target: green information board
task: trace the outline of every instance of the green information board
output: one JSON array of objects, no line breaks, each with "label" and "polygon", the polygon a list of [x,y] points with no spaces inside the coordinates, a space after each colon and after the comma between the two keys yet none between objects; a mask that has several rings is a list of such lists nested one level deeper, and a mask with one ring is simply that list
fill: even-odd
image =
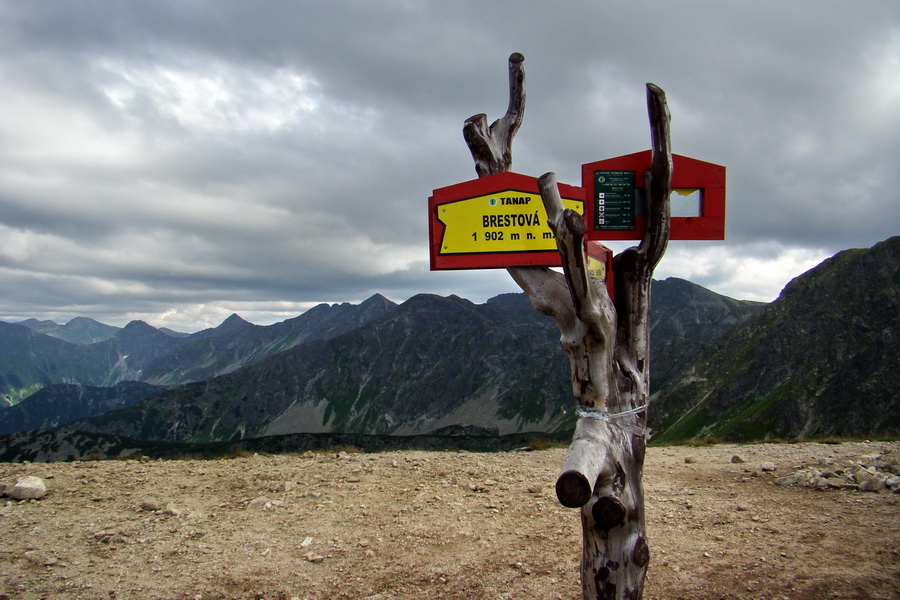
[{"label": "green information board", "polygon": [[635,170],[598,170],[594,172],[595,210],[595,218],[594,229],[600,231],[631,230],[635,228],[636,198],[635,179]]}]

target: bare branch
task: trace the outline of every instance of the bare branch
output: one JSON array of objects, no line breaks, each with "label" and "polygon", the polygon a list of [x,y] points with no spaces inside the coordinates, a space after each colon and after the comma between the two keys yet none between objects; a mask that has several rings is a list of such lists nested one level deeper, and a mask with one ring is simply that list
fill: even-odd
[{"label": "bare branch", "polygon": [[514,52],[509,58],[509,104],[506,114],[488,127],[486,114],[474,115],[465,121],[463,135],[475,162],[477,173],[479,177],[508,171],[512,163],[512,154],[511,150],[513,138],[520,127],[524,116],[525,100],[525,86],[524,55]]},{"label": "bare branch", "polygon": [[570,209],[565,209],[558,189],[555,174],[551,172],[543,175],[537,180],[544,206],[548,216],[548,222],[555,236],[566,280],[577,317],[593,330],[595,335],[604,335],[606,323],[602,317],[602,313],[598,310],[596,293],[587,269],[584,247],[584,238],[586,231],[586,224],[583,216]]},{"label": "bare branch", "polygon": [[665,252],[669,238],[670,222],[670,204],[671,182],[673,167],[670,134],[670,115],[664,90],[651,83],[647,83],[647,101],[651,130],[652,161],[650,170],[645,175],[645,188],[647,192],[647,225],[641,244],[641,250],[645,254],[646,267],[651,273]]},{"label": "bare branch", "polygon": [[[463,136],[475,162],[476,172],[481,177],[508,171],[512,164],[512,141],[523,121],[526,97],[525,90],[525,59],[521,53],[513,53],[509,58],[509,101],[506,114],[488,127],[486,114],[477,114],[466,120],[463,129]],[[544,267],[512,267],[507,269],[511,276],[529,297],[535,309],[539,312],[553,317],[558,323],[567,321],[564,312],[560,310],[564,281],[559,274]]]}]

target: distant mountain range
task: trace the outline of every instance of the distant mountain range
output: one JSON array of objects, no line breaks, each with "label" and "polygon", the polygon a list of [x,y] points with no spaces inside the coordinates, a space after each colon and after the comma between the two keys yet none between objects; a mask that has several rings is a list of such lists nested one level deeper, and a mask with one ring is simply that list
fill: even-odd
[{"label": "distant mountain range", "polygon": [[[252,325],[234,314],[216,328],[188,335],[155,328],[141,321],[133,321],[123,328],[107,326],[85,318],[74,319],[64,326],[52,327],[51,322],[32,319],[18,324],[0,323],[0,403],[11,405],[46,386],[58,383],[75,383],[91,386],[111,386],[122,381],[138,381],[169,386],[208,379],[256,362],[305,342],[332,337],[353,329],[397,306],[379,294],[359,305],[341,304],[316,306],[298,317],[266,327]],[[72,333],[89,328],[96,333],[103,332],[105,339],[92,343],[72,341],[87,338]],[[68,340],[62,339],[62,330],[68,331]],[[72,328],[73,321],[82,324]]]},{"label": "distant mountain range", "polygon": [[[527,433],[561,434],[574,426],[568,362],[560,348],[555,324],[535,311],[523,294],[506,294],[479,305],[460,298],[418,295],[399,305],[377,295],[359,305],[320,305],[293,319],[263,328],[233,315],[216,328],[189,335],[160,330],[138,321],[119,329],[81,318],[63,326],[31,320],[16,324],[0,323],[0,395],[12,408],[0,409],[0,433],[60,427],[70,435],[104,437],[106,447],[125,447],[108,439],[157,440],[179,444],[222,442],[298,434],[494,436]],[[835,435],[865,436],[900,432],[897,338],[900,238],[892,238],[870,249],[845,251],[791,282],[776,302],[765,304],[733,300],[674,277],[653,283],[651,345],[653,403],[649,417],[660,441],[709,436],[733,439]],[[27,434],[17,433],[14,444],[25,453],[30,443]]]},{"label": "distant mountain range", "polygon": [[41,321],[33,318],[16,323],[43,334],[77,344],[90,344],[103,341],[112,337],[118,332],[120,328],[104,324],[86,317],[75,317],[63,326],[52,321],[46,320]]},{"label": "distant mountain range", "polygon": [[[23,389],[9,389],[11,382],[46,386],[10,411],[0,411],[0,433],[24,428],[12,423],[64,423],[73,420],[58,416],[59,399],[51,411],[43,398],[70,395],[73,406],[95,396],[102,387],[133,380],[172,388],[149,402],[78,426],[86,430],[143,438],[199,442],[304,432],[338,432],[393,435],[450,434],[505,434],[527,431],[554,432],[571,427],[571,394],[567,360],[559,348],[558,331],[551,319],[537,313],[523,294],[505,294],[479,306],[458,297],[419,295],[399,306],[378,295],[359,305],[321,305],[294,319],[266,327],[254,326],[234,314],[218,327],[179,338],[134,321],[102,343],[76,345],[38,335],[19,326],[0,327],[0,343],[19,359],[17,372],[7,380],[9,397]],[[733,323],[758,310],[761,305],[729,299],[682,280],[672,279],[654,283],[659,297],[655,307],[660,378],[662,382],[690,362]],[[88,418],[110,411],[96,401],[88,409],[66,413]],[[13,414],[37,413],[8,423]],[[57,382],[77,382],[86,388],[78,388]],[[678,347],[678,352],[666,353],[666,347]]]}]

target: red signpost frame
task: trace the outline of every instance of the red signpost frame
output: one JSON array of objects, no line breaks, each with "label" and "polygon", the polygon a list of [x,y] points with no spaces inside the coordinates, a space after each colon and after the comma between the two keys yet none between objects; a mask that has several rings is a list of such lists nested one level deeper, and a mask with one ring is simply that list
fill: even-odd
[{"label": "red signpost frame", "polygon": [[[536,178],[511,172],[503,172],[435,190],[429,200],[429,229],[431,270],[498,268],[521,266],[561,266],[555,239],[548,225]],[[585,188],[559,184],[559,191],[565,206],[584,215]]]},{"label": "red signpost frame", "polygon": [[591,278],[600,279],[606,284],[607,292],[611,300],[615,301],[613,265],[613,253],[610,248],[596,241],[588,241],[585,243],[586,249],[588,274]]},{"label": "red signpost frame", "polygon": [[[503,172],[435,190],[429,200],[430,270],[501,268],[523,266],[561,267],[555,239],[548,225],[536,178],[511,172]],[[565,206],[585,216],[588,268],[592,277],[603,277],[610,296],[614,297],[611,250],[597,241],[640,240],[647,225],[643,203],[644,173],[651,165],[650,150],[582,165],[582,187],[559,184],[559,191]],[[723,240],[725,233],[726,167],[673,154],[671,240]]]},{"label": "red signpost frame", "polygon": [[[582,184],[586,191],[585,214],[589,239],[612,241],[617,240],[640,240],[647,224],[643,204],[644,173],[651,165],[651,150],[631,154],[582,165]],[[670,240],[723,240],[725,235],[725,208],[726,170],[723,166],[673,154],[672,192],[673,208],[670,231]],[[687,207],[693,203],[695,208],[689,216],[682,216],[675,209],[681,196],[688,200]]]}]

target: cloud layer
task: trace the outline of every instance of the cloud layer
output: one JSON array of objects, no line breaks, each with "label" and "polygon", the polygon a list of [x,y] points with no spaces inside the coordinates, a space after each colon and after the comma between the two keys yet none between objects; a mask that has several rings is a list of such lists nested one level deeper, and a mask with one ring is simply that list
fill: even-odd
[{"label": "cloud layer", "polygon": [[555,170],[562,182],[580,183],[580,164],[645,149],[649,142],[643,83],[656,82],[669,94],[674,152],[728,166],[727,242],[672,242],[656,277],[680,276],[735,297],[771,301],[788,280],[843,248],[871,245],[898,232],[896,159],[900,152],[900,7],[880,2],[862,10],[843,2],[674,3],[520,2],[222,2],[194,2],[25,2],[0,4],[0,278],[0,319],[49,318],[63,322],[79,314],[121,326],[132,318],[187,331],[215,325],[234,311],[257,324],[283,320],[319,302],[359,301],[377,292],[400,301],[418,292],[453,293],[478,301],[516,288],[504,271],[434,272],[428,271],[426,202],[431,190],[476,177],[460,131],[465,118],[484,111],[492,121],[506,111],[506,58],[516,50],[526,56],[528,99],[524,124],[514,143],[514,170],[533,175]]}]

